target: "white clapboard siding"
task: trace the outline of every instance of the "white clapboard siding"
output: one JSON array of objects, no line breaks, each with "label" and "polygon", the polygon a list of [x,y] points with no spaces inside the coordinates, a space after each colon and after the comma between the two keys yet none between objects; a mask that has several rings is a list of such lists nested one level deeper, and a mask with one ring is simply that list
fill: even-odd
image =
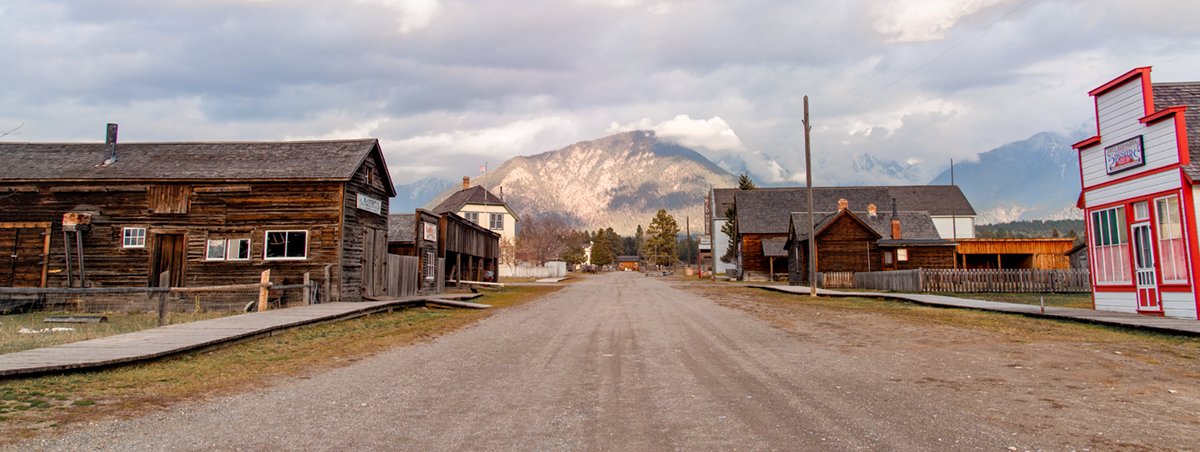
[{"label": "white clapboard siding", "polygon": [[1190,292],[1162,292],[1162,305],[1165,317],[1197,319],[1196,304],[1194,295]]},{"label": "white clapboard siding", "polygon": [[1170,190],[1178,190],[1182,184],[1180,172],[1176,170],[1172,170],[1139,178],[1085,192],[1085,205],[1089,208],[1127,199],[1143,196]]},{"label": "white clapboard siding", "polygon": [[1095,306],[1097,310],[1120,312],[1137,313],[1136,293],[1132,292],[1094,292]]},{"label": "white clapboard siding", "polygon": [[1113,180],[1151,171],[1162,167],[1179,163],[1175,126],[1174,121],[1158,121],[1148,127],[1139,125],[1145,151],[1146,164],[1141,167],[1112,175],[1107,175],[1104,157],[1104,147],[1118,143],[1123,140],[1113,139],[1104,136],[1101,144],[1085,150],[1081,155],[1081,161],[1085,187],[1103,183]]}]

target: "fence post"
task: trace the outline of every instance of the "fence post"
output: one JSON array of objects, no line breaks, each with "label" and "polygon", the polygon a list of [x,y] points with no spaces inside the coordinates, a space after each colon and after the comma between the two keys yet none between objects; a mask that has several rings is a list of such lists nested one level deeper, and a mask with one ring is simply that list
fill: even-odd
[{"label": "fence post", "polygon": [[257,312],[264,312],[268,310],[268,305],[270,269],[267,269],[262,272],[260,283],[260,287]]},{"label": "fence post", "polygon": [[159,281],[159,288],[165,290],[157,294],[157,311],[158,317],[157,322],[159,327],[167,325],[167,301],[169,293],[170,275],[170,271],[165,271],[160,274]]},{"label": "fence post", "polygon": [[327,303],[330,301],[331,279],[331,266],[327,264],[324,268],[324,289],[321,295],[321,303]]},{"label": "fence post", "polygon": [[311,281],[309,272],[305,272],[303,276],[303,303],[307,305],[311,304],[312,299],[311,294]]}]

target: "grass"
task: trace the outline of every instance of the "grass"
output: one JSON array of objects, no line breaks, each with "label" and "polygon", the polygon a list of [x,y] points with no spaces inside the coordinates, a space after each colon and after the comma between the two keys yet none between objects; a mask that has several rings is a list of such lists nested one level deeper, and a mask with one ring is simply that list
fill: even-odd
[{"label": "grass", "polygon": [[100,371],[0,381],[0,445],[51,431],[60,426],[100,419],[125,418],[186,401],[233,393],[266,386],[281,378],[307,375],[346,365],[392,348],[428,340],[458,329],[491,315],[497,310],[517,305],[560,289],[556,286],[528,286],[489,291],[478,301],[492,305],[492,309],[472,310],[417,308],[373,315],[340,322],[310,326],[204,353],[184,355],[159,361]]},{"label": "grass", "polygon": [[[102,313],[109,321],[101,323],[43,323],[46,317],[58,315],[71,315],[76,313],[60,312],[34,312],[36,313],[14,314],[0,316],[0,354],[51,346],[149,329],[157,326],[157,313]],[[228,315],[228,313],[172,313],[169,318],[171,323],[182,323]],[[23,328],[38,330],[45,328],[71,328],[75,331],[63,332],[51,332],[36,334],[22,334],[17,332]]]},{"label": "grass", "polygon": [[1035,305],[1039,305],[1043,297],[1047,306],[1089,309],[1093,309],[1091,293],[934,293],[940,295],[981,300]]}]

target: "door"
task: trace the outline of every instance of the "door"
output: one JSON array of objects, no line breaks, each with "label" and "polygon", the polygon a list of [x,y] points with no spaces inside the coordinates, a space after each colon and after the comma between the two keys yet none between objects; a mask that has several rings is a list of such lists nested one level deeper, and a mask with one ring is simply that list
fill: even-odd
[{"label": "door", "polygon": [[0,287],[45,287],[45,270],[49,236],[48,225],[40,223],[0,224]]},{"label": "door", "polygon": [[363,233],[363,243],[362,282],[361,286],[363,296],[371,297],[384,296],[386,291],[385,280],[385,265],[387,254],[387,240],[386,231],[379,229],[366,228]]},{"label": "door", "polygon": [[1161,308],[1155,268],[1155,260],[1153,250],[1153,237],[1149,223],[1140,223],[1132,226],[1131,230],[1133,238],[1136,288],[1138,301],[1138,311],[1160,312]]},{"label": "door", "polygon": [[184,278],[185,242],[183,234],[156,234],[154,238],[149,286],[159,288],[161,275],[165,272],[170,272],[168,287],[182,287]]}]

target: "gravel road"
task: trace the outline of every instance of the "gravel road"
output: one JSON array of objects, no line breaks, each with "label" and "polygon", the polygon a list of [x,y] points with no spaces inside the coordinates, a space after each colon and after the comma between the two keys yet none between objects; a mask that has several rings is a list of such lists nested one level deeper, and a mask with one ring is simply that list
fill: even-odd
[{"label": "gravel road", "polygon": [[486,449],[618,450],[711,449],[1003,449],[1014,444],[1037,444],[1037,439],[980,415],[954,408],[936,388],[888,385],[870,361],[855,359],[832,347],[816,346],[743,313],[670,286],[667,282],[635,273],[611,273],[588,278],[543,299],[500,313],[474,326],[427,343],[399,348],[347,367],[301,379],[283,381],[269,389],[175,408],[136,419],[98,423],[61,436],[18,446],[32,449],[227,450],[295,449],[314,450],[379,449],[439,450]]}]

